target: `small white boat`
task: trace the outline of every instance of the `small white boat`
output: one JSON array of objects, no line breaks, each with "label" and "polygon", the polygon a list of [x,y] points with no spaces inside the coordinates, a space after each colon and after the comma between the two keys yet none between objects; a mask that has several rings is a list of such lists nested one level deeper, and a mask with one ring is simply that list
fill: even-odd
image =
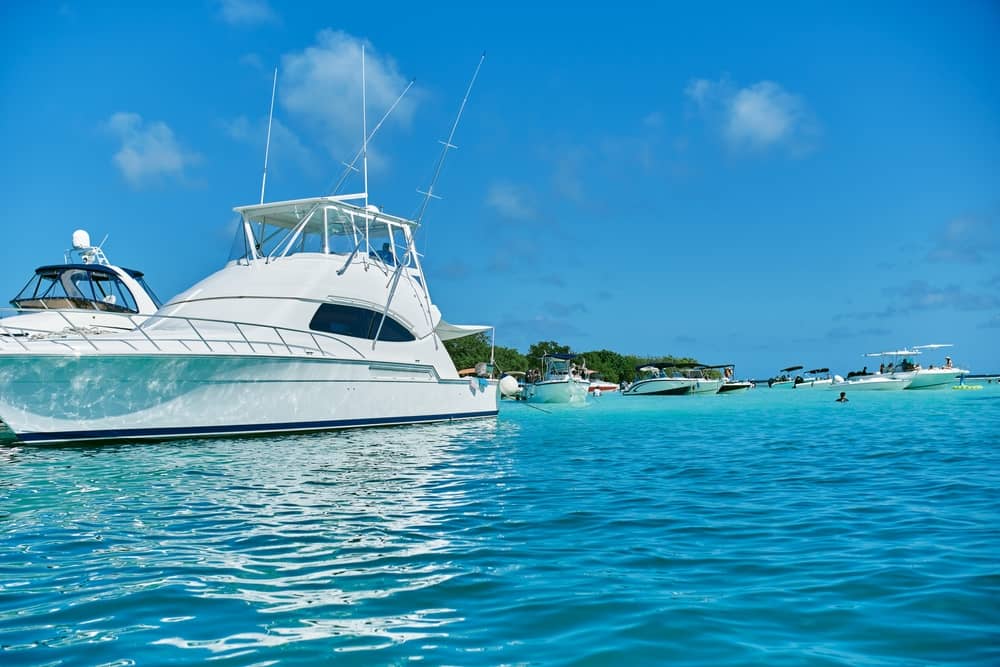
[{"label": "small white boat", "polygon": [[621,393],[625,396],[678,395],[685,395],[691,392],[692,380],[680,374],[680,370],[677,363],[649,363],[636,367],[639,377]]},{"label": "small white boat", "polygon": [[795,387],[795,376],[790,374],[803,368],[801,365],[794,365],[780,370],[777,376],[768,380],[768,387],[774,389],[790,389]]},{"label": "small white boat", "polygon": [[589,381],[588,391],[591,393],[604,393],[618,391],[619,385],[603,379],[599,372],[591,370],[586,370],[585,375]]},{"label": "small white boat", "polygon": [[573,354],[547,354],[542,357],[543,370],[540,375],[532,381],[525,381],[523,394],[526,401],[539,403],[579,403],[585,401],[589,390],[590,382],[584,378],[573,362],[577,355]]},{"label": "small white boat", "polygon": [[69,332],[82,328],[90,332],[132,330],[162,305],[146,283],[142,272],[110,264],[101,246],[92,246],[86,230],[76,230],[73,235],[73,247],[64,254],[64,263],[40,266],[22,290],[10,302],[14,310],[0,313],[0,335],[15,336],[40,336],[55,332]]},{"label": "small white boat", "polygon": [[755,383],[748,381],[739,381],[734,379],[735,372],[735,368],[734,364],[722,364],[720,365],[708,366],[707,368],[721,369],[723,377],[717,393],[722,394],[732,394],[745,392],[755,387]]},{"label": "small white boat", "polygon": [[833,383],[833,379],[829,373],[829,368],[819,368],[807,371],[801,376],[796,376],[793,387],[796,389],[804,389],[819,388],[823,389],[830,388]]}]

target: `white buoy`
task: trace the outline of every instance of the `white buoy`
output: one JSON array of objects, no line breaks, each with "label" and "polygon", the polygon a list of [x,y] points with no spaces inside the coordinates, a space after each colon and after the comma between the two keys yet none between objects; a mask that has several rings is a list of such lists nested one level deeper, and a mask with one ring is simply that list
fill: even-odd
[{"label": "white buoy", "polygon": [[509,397],[516,396],[520,390],[517,380],[513,376],[507,375],[499,381],[499,387],[502,395]]}]

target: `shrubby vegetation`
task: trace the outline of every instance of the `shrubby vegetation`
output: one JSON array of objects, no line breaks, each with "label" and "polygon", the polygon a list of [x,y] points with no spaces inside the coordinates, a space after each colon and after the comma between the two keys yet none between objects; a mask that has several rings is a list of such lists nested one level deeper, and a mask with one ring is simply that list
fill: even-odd
[{"label": "shrubby vegetation", "polygon": [[[606,381],[618,383],[622,381],[632,381],[636,376],[636,367],[647,362],[684,363],[698,363],[695,359],[688,357],[675,357],[668,355],[656,357],[638,357],[634,355],[623,355],[610,350],[597,350],[577,353],[583,360],[588,368],[599,372]],[[571,353],[570,347],[553,341],[540,341],[531,345],[526,355],[512,348],[497,346],[495,350],[495,365],[500,372],[515,371],[526,371],[530,368],[541,369],[541,357],[547,353]],[[490,341],[485,333],[475,335],[444,342],[458,370],[473,368],[477,362],[488,361],[490,357]]]}]

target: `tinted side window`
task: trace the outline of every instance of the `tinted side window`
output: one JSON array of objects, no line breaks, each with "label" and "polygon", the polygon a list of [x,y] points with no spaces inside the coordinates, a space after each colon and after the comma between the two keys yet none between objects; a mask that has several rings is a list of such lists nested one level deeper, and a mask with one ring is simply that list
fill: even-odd
[{"label": "tinted side window", "polygon": [[[313,330],[367,339],[375,339],[382,313],[359,307],[335,304],[322,304],[312,318],[309,327]],[[404,342],[416,339],[402,324],[387,316],[378,340],[393,342]]]}]

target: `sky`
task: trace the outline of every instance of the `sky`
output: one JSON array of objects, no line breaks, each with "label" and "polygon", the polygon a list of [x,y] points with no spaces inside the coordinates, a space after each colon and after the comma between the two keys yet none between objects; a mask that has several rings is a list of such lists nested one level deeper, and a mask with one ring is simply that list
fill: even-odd
[{"label": "sky", "polygon": [[146,3],[37,1],[0,5],[3,161],[0,176],[7,203],[0,254],[0,292],[12,299],[40,264],[59,263],[75,229],[86,228],[114,263],[142,270],[161,299],[170,298],[225,264],[237,227],[233,207],[259,201],[274,67],[278,80],[267,179],[267,201],[325,195],[362,143],[360,48],[365,45],[368,126],[382,116],[411,80],[416,81],[369,146],[369,199],[392,214],[414,215],[480,57],[486,55],[453,141],[418,238],[432,298],[450,322],[495,324],[497,344],[525,351],[536,340],[554,340],[579,351],[603,348],[641,356],[692,356],[706,363],[735,363],[738,377],[768,377],[784,365],[826,366],[843,375],[868,363],[862,353],[930,343],[953,343],[954,362],[975,372],[1000,372],[1000,5],[989,0],[956,2],[619,3],[355,3],[210,0]]}]

